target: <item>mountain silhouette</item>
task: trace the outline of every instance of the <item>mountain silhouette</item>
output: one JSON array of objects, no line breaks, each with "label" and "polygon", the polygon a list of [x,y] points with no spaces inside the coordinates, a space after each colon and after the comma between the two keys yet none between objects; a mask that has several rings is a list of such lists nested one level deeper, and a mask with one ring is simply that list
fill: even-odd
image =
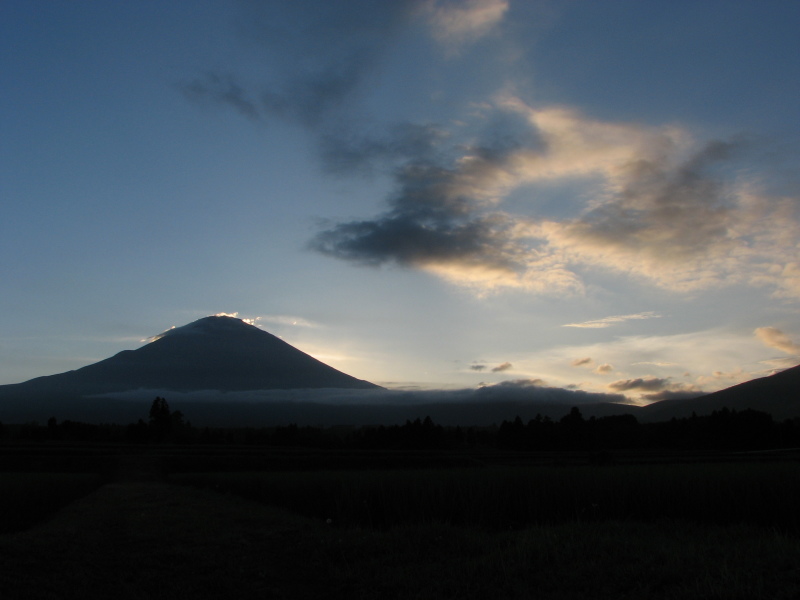
[{"label": "mountain silhouette", "polygon": [[691,416],[691,414],[704,415],[726,407],[730,409],[743,410],[748,408],[769,413],[776,419],[794,418],[800,415],[800,365],[769,376],[755,379],[696,398],[680,400],[666,400],[644,407],[639,414],[646,421],[660,421]]},{"label": "mountain silhouette", "polygon": [[95,395],[141,389],[171,390],[184,392],[202,390],[237,391],[271,389],[345,388],[352,389],[372,389],[380,387],[341,372],[304,353],[273,335],[239,319],[226,316],[210,316],[167,331],[137,350],[126,350],[104,360],[73,371],[36,378],[20,384],[0,386],[0,391],[35,394],[80,396]]}]

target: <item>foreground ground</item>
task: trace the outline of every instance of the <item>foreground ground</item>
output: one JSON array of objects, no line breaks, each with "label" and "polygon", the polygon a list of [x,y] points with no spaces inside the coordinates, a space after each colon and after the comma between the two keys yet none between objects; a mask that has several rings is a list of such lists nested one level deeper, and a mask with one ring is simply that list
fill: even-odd
[{"label": "foreground ground", "polygon": [[570,522],[503,531],[433,523],[404,525],[384,530],[342,527],[214,490],[201,490],[160,481],[130,480],[105,484],[30,529],[0,536],[0,587],[3,599],[113,598],[117,599],[287,598],[519,598],[568,599],[572,598],[773,599],[800,597],[800,540],[765,528],[746,525],[710,526],[676,521],[650,522],[616,521]]}]

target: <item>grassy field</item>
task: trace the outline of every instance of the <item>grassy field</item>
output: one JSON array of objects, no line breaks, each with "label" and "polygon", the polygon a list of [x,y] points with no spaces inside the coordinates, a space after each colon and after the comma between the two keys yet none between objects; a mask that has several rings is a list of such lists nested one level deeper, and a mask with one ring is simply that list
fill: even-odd
[{"label": "grassy field", "polygon": [[181,461],[170,460],[177,449],[121,457],[116,479],[89,473],[0,473],[3,491],[0,507],[9,516],[11,506],[45,506],[36,499],[47,496],[49,506],[30,518],[38,523],[18,532],[0,534],[0,591],[7,598],[216,598],[221,597],[382,599],[386,598],[637,599],[787,599],[800,597],[800,531],[794,509],[800,485],[800,465],[795,462],[719,462],[715,463],[587,465],[570,460],[566,464],[403,469],[264,470],[256,472],[182,472],[164,466],[184,464],[192,450],[178,449]]},{"label": "grassy field", "polygon": [[0,534],[23,530],[52,515],[66,505],[86,495],[101,485],[103,480],[99,475],[84,473],[0,473]]},{"label": "grassy field", "polygon": [[331,520],[338,525],[383,529],[405,524],[441,523],[502,529],[575,521],[659,521],[675,519],[706,524],[752,524],[791,534],[800,534],[800,513],[795,502],[800,496],[800,465],[793,462],[770,463],[711,463],[593,466],[556,466],[463,468],[247,473],[176,473],[169,477],[173,482],[229,492],[262,502],[286,508],[316,519]]}]

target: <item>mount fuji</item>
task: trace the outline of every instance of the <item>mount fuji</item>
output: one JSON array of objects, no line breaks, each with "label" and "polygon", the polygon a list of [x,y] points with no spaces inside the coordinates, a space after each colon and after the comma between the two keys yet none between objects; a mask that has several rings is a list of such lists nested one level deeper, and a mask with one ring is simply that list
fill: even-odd
[{"label": "mount fuji", "polygon": [[74,397],[107,394],[139,389],[154,389],[187,392],[202,390],[235,391],[278,389],[344,388],[349,389],[380,389],[376,385],[353,377],[335,369],[306,354],[271,334],[239,319],[227,316],[209,316],[155,336],[151,342],[136,350],[125,350],[109,358],[73,371],[37,378],[18,384],[0,386],[0,396],[10,392],[52,396],[56,394]]}]

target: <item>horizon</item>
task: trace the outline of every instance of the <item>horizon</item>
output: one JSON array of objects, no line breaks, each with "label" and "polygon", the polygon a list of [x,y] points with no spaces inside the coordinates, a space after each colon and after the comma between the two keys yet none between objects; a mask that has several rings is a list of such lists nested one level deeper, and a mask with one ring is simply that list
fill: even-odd
[{"label": "horizon", "polygon": [[[221,401],[225,406],[248,405],[280,406],[305,405],[382,409],[425,407],[440,410],[445,407],[501,407],[507,405],[526,411],[545,409],[546,414],[579,407],[604,410],[602,406],[618,406],[633,409],[659,404],[662,400],[646,402],[637,401],[619,393],[597,392],[548,386],[541,380],[520,379],[468,387],[423,386],[418,384],[384,385],[378,383],[376,388],[324,387],[292,388],[274,387],[237,390],[199,388],[190,390],[142,386],[137,388],[82,396],[84,401],[94,402],[98,399],[110,399],[141,403],[154,395],[170,397],[182,406],[218,405]],[[217,326],[197,328],[199,324],[213,320],[237,323],[280,339],[258,325],[257,319],[239,318],[236,313],[216,313],[180,326],[173,326],[160,333],[141,340],[140,350],[145,346],[176,335],[202,340],[202,333],[231,336],[236,330],[226,325],[222,330]],[[705,394],[687,395],[664,400],[698,400]],[[130,351],[126,349],[114,354],[110,359]]]},{"label": "horizon", "polygon": [[637,403],[702,395],[800,364],[800,180],[796,171],[800,148],[800,4],[749,1],[562,3],[503,0],[364,2],[227,2],[111,5],[43,4],[11,0],[0,6],[0,66],[8,84],[0,102],[0,178],[5,209],[0,231],[4,293],[0,299],[0,386],[78,369],[208,315],[235,315],[348,375],[394,389],[455,390],[517,382],[592,393],[620,394]]}]

